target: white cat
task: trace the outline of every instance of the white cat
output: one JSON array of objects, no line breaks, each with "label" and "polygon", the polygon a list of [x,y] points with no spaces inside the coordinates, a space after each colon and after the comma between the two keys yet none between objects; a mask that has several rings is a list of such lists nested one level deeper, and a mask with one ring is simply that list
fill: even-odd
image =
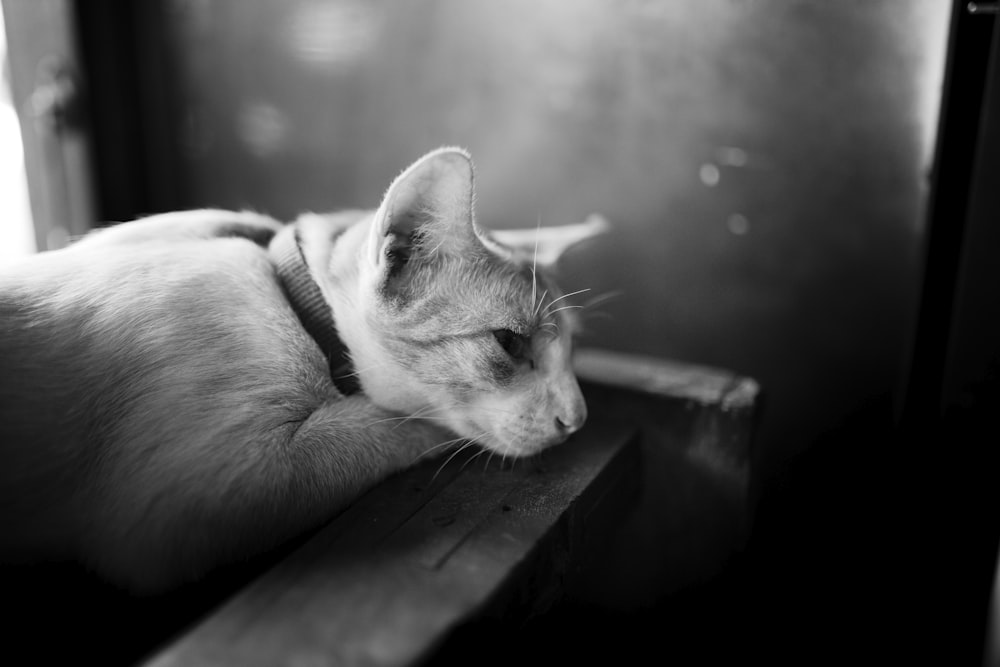
[{"label": "white cat", "polygon": [[537,230],[484,233],[473,220],[473,167],[466,152],[448,147],[423,156],[392,183],[377,211],[305,216],[288,227],[258,214],[207,210],[160,215],[97,232],[65,250],[43,253],[0,271],[0,560],[79,559],[112,581],[139,591],[161,590],[195,578],[221,563],[260,552],[329,518],[377,480],[453,443],[468,440],[507,456],[527,456],[564,440],[583,425],[587,409],[569,362],[573,324],[567,301],[544,270],[568,247],[602,230],[603,220]]}]

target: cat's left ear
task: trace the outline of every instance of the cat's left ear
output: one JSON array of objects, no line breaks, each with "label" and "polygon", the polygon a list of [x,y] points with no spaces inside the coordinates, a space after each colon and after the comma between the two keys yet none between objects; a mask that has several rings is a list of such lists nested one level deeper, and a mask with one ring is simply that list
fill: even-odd
[{"label": "cat's left ear", "polygon": [[585,221],[566,225],[541,227],[531,229],[491,230],[488,237],[523,260],[530,261],[539,266],[548,267],[554,266],[567,250],[590,238],[604,233],[610,229],[610,225],[604,217],[598,214],[591,214]]},{"label": "cat's left ear", "polygon": [[449,147],[430,152],[408,168],[390,185],[374,217],[369,239],[369,259],[378,269],[387,269],[390,275],[408,262],[414,254],[461,252],[477,239],[473,216],[474,183],[472,162],[468,153],[460,148]]}]

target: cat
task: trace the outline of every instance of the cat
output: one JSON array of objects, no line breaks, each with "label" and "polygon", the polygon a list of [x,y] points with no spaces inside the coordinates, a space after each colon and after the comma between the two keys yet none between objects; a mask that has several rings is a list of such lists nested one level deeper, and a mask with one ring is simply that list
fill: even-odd
[{"label": "cat", "polygon": [[287,226],[256,212],[197,210],[157,215],[93,232],[65,249],[41,253],[0,271],[0,561],[76,560],[121,588],[151,594],[200,578],[218,566],[260,553],[330,518],[372,484],[422,458],[469,441],[507,457],[529,456],[565,440],[585,423],[587,408],[569,361],[575,317],[549,271],[566,249],[604,230],[603,219],[542,229],[485,231],[475,222],[473,166],[467,151],[444,147],[422,157],[392,182],[377,210],[304,215]]}]

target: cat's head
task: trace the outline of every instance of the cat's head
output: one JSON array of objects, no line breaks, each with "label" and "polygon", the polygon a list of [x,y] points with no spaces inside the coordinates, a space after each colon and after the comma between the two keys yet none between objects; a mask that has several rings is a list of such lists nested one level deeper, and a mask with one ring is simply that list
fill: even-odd
[{"label": "cat's head", "polygon": [[361,285],[371,295],[364,316],[381,363],[357,370],[365,392],[381,407],[441,421],[461,436],[504,455],[527,456],[564,440],[584,424],[588,410],[571,366],[572,335],[577,327],[576,308],[551,278],[550,269],[565,249],[604,230],[606,223],[597,216],[576,225],[487,233],[476,225],[473,209],[474,192],[472,163],[466,151],[448,148],[427,154],[393,181],[372,221],[362,262]]}]

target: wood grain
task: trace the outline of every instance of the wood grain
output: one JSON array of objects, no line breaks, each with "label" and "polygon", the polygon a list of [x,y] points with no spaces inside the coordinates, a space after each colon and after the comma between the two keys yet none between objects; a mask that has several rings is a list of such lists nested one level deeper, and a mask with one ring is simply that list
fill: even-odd
[{"label": "wood grain", "polygon": [[514,462],[460,456],[445,464],[433,460],[395,477],[371,491],[290,556],[149,660],[148,665],[411,665],[446,639],[453,630],[477,615],[531,614],[533,608],[549,605],[584,560],[589,536],[605,532],[599,523],[617,514],[609,508],[626,501],[638,487],[638,453],[634,428],[599,417],[570,441],[533,459]]}]

